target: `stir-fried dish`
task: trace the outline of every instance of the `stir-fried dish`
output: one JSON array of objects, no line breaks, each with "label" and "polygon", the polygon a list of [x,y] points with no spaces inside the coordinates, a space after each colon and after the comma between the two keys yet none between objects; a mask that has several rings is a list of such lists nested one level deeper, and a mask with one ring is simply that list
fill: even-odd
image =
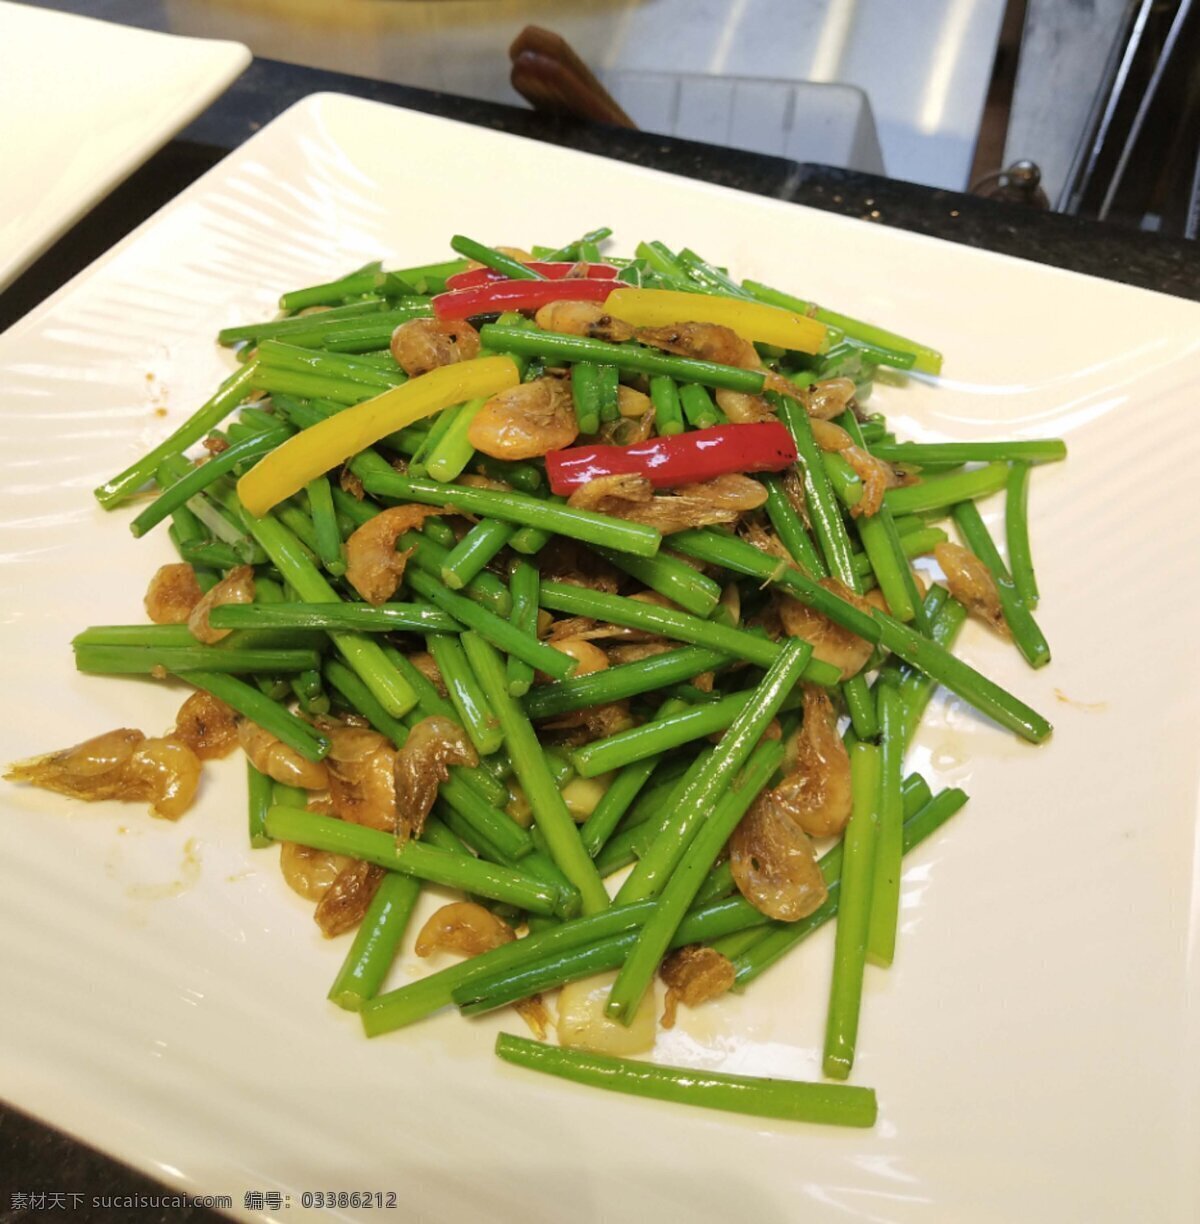
[{"label": "stir-fried dish", "polygon": [[[903,857],[966,802],[957,788],[937,793],[903,765],[924,709],[940,684],[1000,726],[1036,744],[1052,731],[1040,714],[949,652],[968,615],[1011,642],[1034,668],[1050,660],[1039,626],[1025,507],[1031,466],[1065,456],[1061,441],[917,442],[898,439],[869,403],[877,379],[898,399],[910,374],[937,375],[939,353],[651,241],[627,258],[600,255],[605,229],[557,250],[490,248],[456,236],[453,261],[390,272],[373,263],[336,281],[284,294],[279,318],[223,330],[237,369],[177,431],[96,493],[110,510],[157,486],[130,524],[138,537],[163,524],[180,557],[149,578],[144,623],[88,627],[74,639],[76,666],[88,674],[139,675],[192,689],[165,735],[124,727],[9,768],[8,778],[86,800],[125,799],[177,820],[191,805],[205,762],[240,750],[246,761],[250,846],[277,847],[282,875],[330,939],[354,934],[329,996],[377,1037],[453,1005],[469,1016],[513,1006],[537,1040],[502,1035],[496,1050],[509,1061],[617,1090],[777,1117],[871,1126],[877,1109],[870,1089],[699,1073],[626,1058],[653,1048],[656,1030],[752,981],[828,920],[837,924],[823,1069],[835,1081],[852,1072],[865,968],[893,963]],[[426,883],[460,891],[417,930],[412,955],[461,958],[428,975],[385,989]],[[1006,563],[975,502],[1006,489]]]}]

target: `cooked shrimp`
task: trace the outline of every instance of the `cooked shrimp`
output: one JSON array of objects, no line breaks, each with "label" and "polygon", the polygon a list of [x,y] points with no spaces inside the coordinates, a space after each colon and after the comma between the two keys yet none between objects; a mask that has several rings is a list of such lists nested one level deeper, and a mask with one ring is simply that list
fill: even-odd
[{"label": "cooked shrimp", "polygon": [[847,431],[829,421],[818,418],[813,418],[810,423],[814,439],[820,449],[826,452],[845,452],[854,447],[853,439]]},{"label": "cooked shrimp", "polygon": [[[830,420],[852,406],[856,389],[853,380],[845,377],[838,377],[817,382],[800,391],[800,398],[809,416],[816,419]],[[795,396],[795,387],[791,393]]]},{"label": "cooked shrimp", "polygon": [[379,866],[359,860],[350,860],[344,864],[320,899],[314,912],[314,918],[326,938],[332,938],[358,926],[387,872]]},{"label": "cooked shrimp", "polygon": [[794,922],[812,913],[826,900],[827,888],[808,834],[791,818],[771,791],[757,798],[729,841],[731,870],[738,889],[746,900],[762,913],[776,920]]},{"label": "cooked shrimp", "polygon": [[755,423],[777,420],[775,413],[765,397],[722,388],[715,391],[716,403],[732,423]]},{"label": "cooked shrimp", "polygon": [[965,605],[967,609],[1004,637],[1011,637],[1011,632],[1004,617],[995,580],[986,566],[973,552],[956,543],[945,541],[935,545],[934,556],[946,577],[951,595]]},{"label": "cooked shrimp", "polygon": [[790,772],[770,794],[774,805],[810,836],[831,836],[841,832],[849,820],[852,800],[849,756],[837,728],[836,716],[826,691],[815,686],[805,686],[803,722],[792,743],[795,754]]},{"label": "cooked shrimp", "polygon": [[585,743],[610,736],[631,728],[634,724],[627,701],[619,701],[587,707],[567,713],[540,724],[543,729],[566,732],[559,738],[562,743]]},{"label": "cooked shrimp", "polygon": [[555,621],[550,625],[546,635],[549,640],[566,639],[578,636],[586,638],[597,636],[597,627],[599,623],[589,617],[575,616]]},{"label": "cooked shrimp", "polygon": [[[832,621],[823,614],[789,596],[779,596],[778,605],[784,630],[789,636],[802,638],[813,645],[815,657],[841,668],[843,681],[855,675],[865,666],[873,651],[872,644]],[[864,599],[834,578],[820,579],[819,585],[860,610],[869,613],[871,609]]]},{"label": "cooked shrimp", "polygon": [[344,866],[351,861],[345,857],[294,843],[285,842],[281,844],[280,867],[286,883],[299,895],[310,901],[321,901]]},{"label": "cooked shrimp", "polygon": [[614,420],[602,422],[597,437],[602,443],[625,446],[636,444],[645,441],[653,431],[655,415],[650,397],[632,387],[621,384],[618,390],[618,404],[619,414]]},{"label": "cooked shrimp", "polygon": [[339,487],[360,502],[365,499],[365,490],[361,480],[349,467],[343,467],[339,473]]},{"label": "cooked shrimp", "polygon": [[[513,941],[516,935],[507,923],[480,905],[468,902],[458,902],[441,907],[427,920],[417,938],[415,949],[417,955],[423,957],[436,950],[458,953],[471,957]],[[540,1041],[544,1039],[551,1018],[540,994],[536,994],[513,1004],[514,1010],[519,1014]]]},{"label": "cooked shrimp", "polygon": [[801,393],[796,384],[780,373],[767,369],[763,371],[764,375],[763,395],[772,392],[778,395],[790,398],[798,402],[802,402]]},{"label": "cooked shrimp", "polygon": [[541,994],[535,994],[525,999],[515,1002],[512,1007],[524,1021],[537,1040],[544,1041],[548,1030],[553,1021],[548,1008],[545,1003]]},{"label": "cooked shrimp", "polygon": [[655,640],[611,647],[608,652],[610,662],[614,665],[639,661],[652,656],[665,653],[677,648],[675,644],[662,639]]},{"label": "cooked shrimp", "polygon": [[197,690],[186,699],[177,714],[171,737],[188,746],[200,760],[223,758],[231,752],[238,742],[237,716],[229,706],[204,690]]},{"label": "cooked shrimp", "polygon": [[742,526],[741,535],[744,540],[760,551],[789,565],[793,563],[792,557],[778,537],[759,523],[751,521]]},{"label": "cooked shrimp", "polygon": [[435,951],[449,951],[472,957],[513,941],[516,937],[512,928],[500,918],[479,904],[472,902],[455,902],[443,906],[433,913],[423,926],[417,937],[414,949],[417,956],[426,957]]},{"label": "cooked shrimp", "polygon": [[630,325],[609,315],[601,303],[572,301],[556,301],[541,307],[535,315],[535,322],[542,330],[599,339],[614,342],[623,342],[632,339],[635,331]]},{"label": "cooked shrimp", "polygon": [[256,769],[283,784],[307,790],[325,790],[329,784],[328,770],[323,763],[310,761],[270,733],[248,719],[242,719],[238,726],[238,739],[247,756]]},{"label": "cooked shrimp", "polygon": [[805,524],[811,529],[807,503],[803,480],[797,468],[794,466],[785,473],[782,484],[783,491],[789,503]]},{"label": "cooked shrimp", "polygon": [[671,610],[681,611],[678,605],[660,592],[649,589],[645,589],[633,593],[628,597],[632,600]]},{"label": "cooked shrimp", "polygon": [[552,450],[568,446],[579,434],[570,385],[565,380],[552,377],[542,377],[501,392],[491,397],[474,417],[468,429],[468,440],[475,449],[493,457],[508,460],[522,460],[541,456]]},{"label": "cooked shrimp", "polygon": [[477,472],[468,472],[460,475],[456,482],[463,486],[484,489],[500,492],[507,492],[512,490],[512,486],[506,482]]},{"label": "cooked shrimp", "polygon": [[436,662],[428,652],[416,652],[408,656],[409,662],[428,680],[432,683],[442,697],[448,696],[448,690],[444,679]]},{"label": "cooked shrimp", "polygon": [[440,367],[475,358],[480,350],[479,334],[466,320],[446,321],[430,318],[416,318],[401,324],[391,333],[390,350],[395,360],[411,378]]},{"label": "cooked shrimp", "polygon": [[144,598],[144,606],[150,620],[157,624],[186,624],[193,609],[204,597],[192,565],[185,563],[161,565],[152,578]]},{"label": "cooked shrimp", "polygon": [[395,542],[403,533],[420,527],[426,518],[444,513],[441,508],[412,504],[407,504],[386,509],[356,529],[346,541],[346,578],[366,601],[376,606],[386,601],[394,593],[402,578],[411,550],[397,551]]},{"label": "cooked shrimp", "polygon": [[[647,631],[614,625],[607,622],[599,622],[587,617],[567,617],[550,624],[542,635],[551,643],[572,638],[580,638],[588,641],[617,640],[627,642],[635,641],[639,642],[650,639],[660,640],[658,636]],[[641,602],[652,602],[659,606],[670,607],[676,606],[656,592],[638,592],[628,597]]]},{"label": "cooked shrimp", "polygon": [[344,821],[386,831],[394,830],[396,822],[395,771],[396,751],[389,740],[371,728],[346,725],[327,718],[319,723],[320,730],[330,739],[330,748],[324,762],[329,775],[329,790],[334,813]]},{"label": "cooked shrimp", "polygon": [[655,495],[648,479],[635,473],[601,477],[574,491],[568,499],[568,504],[651,526],[665,534],[715,523],[735,522],[743,512],[756,508],[766,501],[766,490],[760,482],[739,474],[724,475],[703,483],[681,486],[670,494]]},{"label": "cooked shrimp", "polygon": [[187,621],[189,632],[202,643],[213,644],[227,637],[232,630],[212,628],[209,619],[210,611],[215,607],[233,604],[248,604],[254,602],[255,588],[254,569],[248,565],[240,565],[229,571],[226,577],[211,588],[192,609]]},{"label": "cooked shrimp", "polygon": [[155,815],[175,820],[190,806],[198,786],[202,767],[199,759],[191,749],[171,737],[147,738],[133,753],[126,774],[133,788],[128,797],[148,798]]},{"label": "cooked shrimp", "polygon": [[[585,510],[599,510],[609,502],[618,503],[648,503],[653,495],[653,488],[648,478],[636,473],[627,473],[599,477],[574,490],[568,498],[568,504]],[[602,512],[611,513],[606,507]]]},{"label": "cooked shrimp", "polygon": [[572,676],[577,677],[594,673],[608,668],[609,664],[605,652],[582,637],[569,637],[567,638],[552,638],[548,643],[555,649],[576,661],[576,666]]},{"label": "cooked shrimp", "polygon": [[195,796],[202,764],[190,747],[170,737],[148,738],[139,730],[122,728],[99,735],[72,747],[11,765],[4,777],[9,781],[23,782],[86,801],[115,800],[149,802],[155,815],[174,820],[183,814]]},{"label": "cooked shrimp", "polygon": [[[102,780],[113,771],[122,769],[131,757],[134,749],[146,739],[141,730],[122,728],[104,733],[69,748],[14,764],[8,777],[18,780],[29,780],[48,789],[58,790],[62,789],[52,784],[53,774],[60,773],[66,785],[77,783],[84,788],[89,785],[89,779],[97,779],[97,785],[106,785]],[[34,771],[35,767],[46,772],[48,781],[20,776]],[[62,793],[74,793],[63,788]]]},{"label": "cooked shrimp", "polygon": [[743,338],[730,328],[716,324],[692,322],[680,322],[668,326],[655,328],[643,327],[636,330],[636,337],[640,342],[675,354],[747,369],[761,369],[762,363],[752,343]]},{"label": "cooked shrimp", "polygon": [[895,472],[888,464],[855,445],[843,449],[841,453],[863,483],[863,492],[860,501],[850,509],[853,517],[863,516],[868,517],[875,515],[882,506],[886,489],[897,486],[899,481]]},{"label": "cooked shrimp", "polygon": [[736,521],[739,515],[763,505],[767,499],[766,489],[760,482],[742,474],[727,474],[702,483],[680,486],[668,498],[654,498],[655,503],[664,502],[661,507],[653,505],[645,518],[636,512],[631,518],[656,526],[664,535],[689,527]]},{"label": "cooked shrimp", "polygon": [[667,1030],[674,1026],[678,1004],[694,1007],[724,994],[735,984],[734,964],[724,955],[712,947],[692,943],[678,949],[662,962],[658,973],[667,987],[661,1026]]},{"label": "cooked shrimp", "polygon": [[618,417],[612,420],[602,422],[595,437],[599,443],[618,446],[631,446],[645,441],[653,434],[654,413],[652,411],[641,417]]},{"label": "cooked shrimp", "polygon": [[403,844],[411,837],[419,837],[437,795],[438,787],[449,778],[449,767],[456,765],[475,766],[478,762],[477,754],[461,728],[449,719],[441,716],[431,716],[421,720],[412,727],[403,746],[395,756],[396,835],[398,843]]}]

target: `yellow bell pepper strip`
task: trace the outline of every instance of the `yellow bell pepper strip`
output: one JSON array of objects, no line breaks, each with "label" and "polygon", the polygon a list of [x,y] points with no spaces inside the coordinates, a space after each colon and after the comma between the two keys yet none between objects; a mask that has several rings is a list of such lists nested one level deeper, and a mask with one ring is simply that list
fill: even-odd
[{"label": "yellow bell pepper strip", "polygon": [[293,436],[267,455],[238,481],[238,494],[247,511],[259,518],[275,505],[299,491],[313,479],[377,442],[380,438],[446,408],[468,400],[488,397],[520,383],[518,368],[509,356],[492,356],[440,367],[335,415]]},{"label": "yellow bell pepper strip", "polygon": [[684,322],[712,323],[726,326],[747,340],[805,353],[820,353],[827,345],[827,328],[820,322],[780,307],[738,299],[705,294],[656,289],[618,288],[607,297],[604,307],[609,314],[634,326],[655,327]]}]

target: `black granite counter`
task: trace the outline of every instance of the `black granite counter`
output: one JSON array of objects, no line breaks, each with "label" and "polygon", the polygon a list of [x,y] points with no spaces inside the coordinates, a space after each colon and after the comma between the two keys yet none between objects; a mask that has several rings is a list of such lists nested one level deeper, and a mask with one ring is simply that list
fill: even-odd
[{"label": "black granite counter", "polygon": [[[0,296],[0,331],[7,327],[288,106],[315,91],[338,91],[448,117],[887,225],[1183,297],[1200,299],[1200,246],[887,179],[624,130],[543,118],[528,111],[266,61],[256,61],[228,92],[85,217]],[[170,1224],[217,1220],[215,1213],[193,1208],[57,1207],[29,1207],[14,1195],[73,1193],[99,1197],[164,1194],[153,1182],[20,1114],[0,1107],[0,1224],[47,1219],[89,1220],[107,1224]]]}]

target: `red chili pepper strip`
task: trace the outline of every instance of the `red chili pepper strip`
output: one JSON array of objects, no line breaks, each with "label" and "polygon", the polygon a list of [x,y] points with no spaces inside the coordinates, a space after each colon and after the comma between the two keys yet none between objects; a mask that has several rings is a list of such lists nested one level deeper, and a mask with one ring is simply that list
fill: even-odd
[{"label": "red chili pepper strip", "polygon": [[[530,261],[526,265],[547,279],[556,280],[564,279],[575,270],[578,279],[615,280],[618,276],[618,269],[612,265],[601,263],[586,263]],[[469,269],[453,274],[446,279],[447,290],[465,289],[506,279],[503,274],[489,268],[481,267]],[[582,276],[578,272],[582,268]]]},{"label": "red chili pepper strip", "polygon": [[706,481],[727,474],[783,470],[796,462],[798,453],[788,430],[778,422],[723,425],[651,440],[627,446],[582,446],[552,451],[544,457],[552,491],[563,496],[595,479],[612,475],[635,474],[646,476],[654,488],[667,488]]},{"label": "red chili pepper strip", "polygon": [[623,282],[610,280],[571,279],[567,280],[505,280],[445,293],[434,297],[432,303],[435,314],[441,320],[458,320],[481,314],[520,310],[535,310],[551,302],[562,300],[604,302],[614,288],[623,286]]}]

